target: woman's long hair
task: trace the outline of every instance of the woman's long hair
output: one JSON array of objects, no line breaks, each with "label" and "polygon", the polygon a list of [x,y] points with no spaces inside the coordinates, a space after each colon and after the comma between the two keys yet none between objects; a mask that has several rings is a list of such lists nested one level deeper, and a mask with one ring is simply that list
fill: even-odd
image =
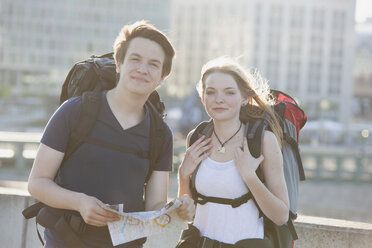
[{"label": "woman's long hair", "polygon": [[258,118],[264,119],[268,122],[271,129],[277,138],[277,139],[281,147],[283,136],[282,130],[280,126],[279,119],[273,108],[274,103],[267,80],[261,77],[258,71],[251,73],[244,70],[241,65],[231,58],[227,57],[221,57],[209,61],[202,67],[200,80],[197,85],[197,89],[200,97],[203,98],[205,91],[205,81],[207,76],[214,72],[219,72],[229,74],[234,78],[243,97],[248,99],[248,103],[246,106],[242,106],[240,110],[240,120],[244,123],[248,122],[249,119],[253,118],[257,119]]}]

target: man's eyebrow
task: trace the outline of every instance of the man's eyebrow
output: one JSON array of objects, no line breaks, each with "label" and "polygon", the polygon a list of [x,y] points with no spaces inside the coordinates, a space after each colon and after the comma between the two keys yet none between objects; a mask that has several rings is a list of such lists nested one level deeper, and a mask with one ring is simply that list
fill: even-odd
[{"label": "man's eyebrow", "polygon": [[149,60],[153,63],[158,63],[156,64],[161,65],[161,62],[159,60],[155,59],[153,59]]},{"label": "man's eyebrow", "polygon": [[[129,54],[129,56],[133,56],[141,58],[142,56],[140,54],[136,53],[133,53]],[[154,63],[158,63],[160,66],[161,63],[162,62],[156,59],[150,59],[150,61]]]}]

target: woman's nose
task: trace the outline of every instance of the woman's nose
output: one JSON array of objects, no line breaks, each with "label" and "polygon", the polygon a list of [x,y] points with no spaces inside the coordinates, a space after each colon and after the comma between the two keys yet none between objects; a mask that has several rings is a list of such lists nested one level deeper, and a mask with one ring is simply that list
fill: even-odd
[{"label": "woman's nose", "polygon": [[224,101],[223,94],[219,93],[217,93],[216,98],[216,102],[221,103]]}]

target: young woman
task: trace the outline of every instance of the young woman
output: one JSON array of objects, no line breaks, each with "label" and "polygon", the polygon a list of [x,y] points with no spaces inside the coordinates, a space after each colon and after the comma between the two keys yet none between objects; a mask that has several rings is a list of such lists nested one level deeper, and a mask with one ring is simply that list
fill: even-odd
[{"label": "young woman", "polygon": [[[208,201],[204,204],[197,203],[194,224],[188,228],[201,232],[194,247],[272,247],[270,242],[264,236],[264,222],[259,210],[276,225],[283,225],[288,221],[289,203],[287,190],[283,172],[283,160],[281,150],[281,143],[282,135],[279,123],[271,107],[268,83],[257,75],[253,75],[244,70],[238,63],[231,59],[223,57],[210,61],[203,66],[198,89],[202,102],[213,123],[213,130],[210,137],[203,136],[190,146],[190,138],[195,130],[190,132],[187,138],[187,150],[183,161],[179,169],[179,195],[187,194],[191,196],[190,180],[196,168],[200,165],[194,178],[196,191],[205,196],[231,199],[238,198],[250,192],[253,196],[255,202],[251,199],[237,207]],[[244,132],[248,118],[262,118],[267,120],[272,131],[264,131],[262,143],[262,154],[257,159],[251,155]],[[263,172],[265,184],[260,180],[256,173],[257,168]],[[233,244],[239,243],[239,246]]]}]

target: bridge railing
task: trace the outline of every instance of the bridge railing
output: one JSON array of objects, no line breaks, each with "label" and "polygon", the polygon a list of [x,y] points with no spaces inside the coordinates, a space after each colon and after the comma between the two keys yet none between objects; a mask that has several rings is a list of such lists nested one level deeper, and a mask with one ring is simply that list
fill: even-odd
[{"label": "bridge railing", "polygon": [[29,168],[30,165],[35,157],[37,148],[41,138],[41,133],[33,133],[11,132],[0,132],[0,166],[12,166],[20,170]]},{"label": "bridge railing", "polygon": [[[367,182],[372,182],[372,150],[367,147],[321,146],[301,146],[301,153],[306,176],[308,180],[323,180],[344,181]],[[35,156],[37,147],[41,137],[41,133],[28,133],[0,132],[0,163],[4,166],[13,167],[17,169],[29,169]],[[174,166],[176,170],[182,160],[185,149],[185,141],[181,140],[174,143]]]},{"label": "bridge railing", "polygon": [[367,147],[332,147],[326,146],[328,147],[317,146],[319,147],[301,146],[301,153],[303,164],[305,168],[305,172],[307,179],[318,180],[348,181],[363,182],[372,182],[372,152],[367,149]]}]

